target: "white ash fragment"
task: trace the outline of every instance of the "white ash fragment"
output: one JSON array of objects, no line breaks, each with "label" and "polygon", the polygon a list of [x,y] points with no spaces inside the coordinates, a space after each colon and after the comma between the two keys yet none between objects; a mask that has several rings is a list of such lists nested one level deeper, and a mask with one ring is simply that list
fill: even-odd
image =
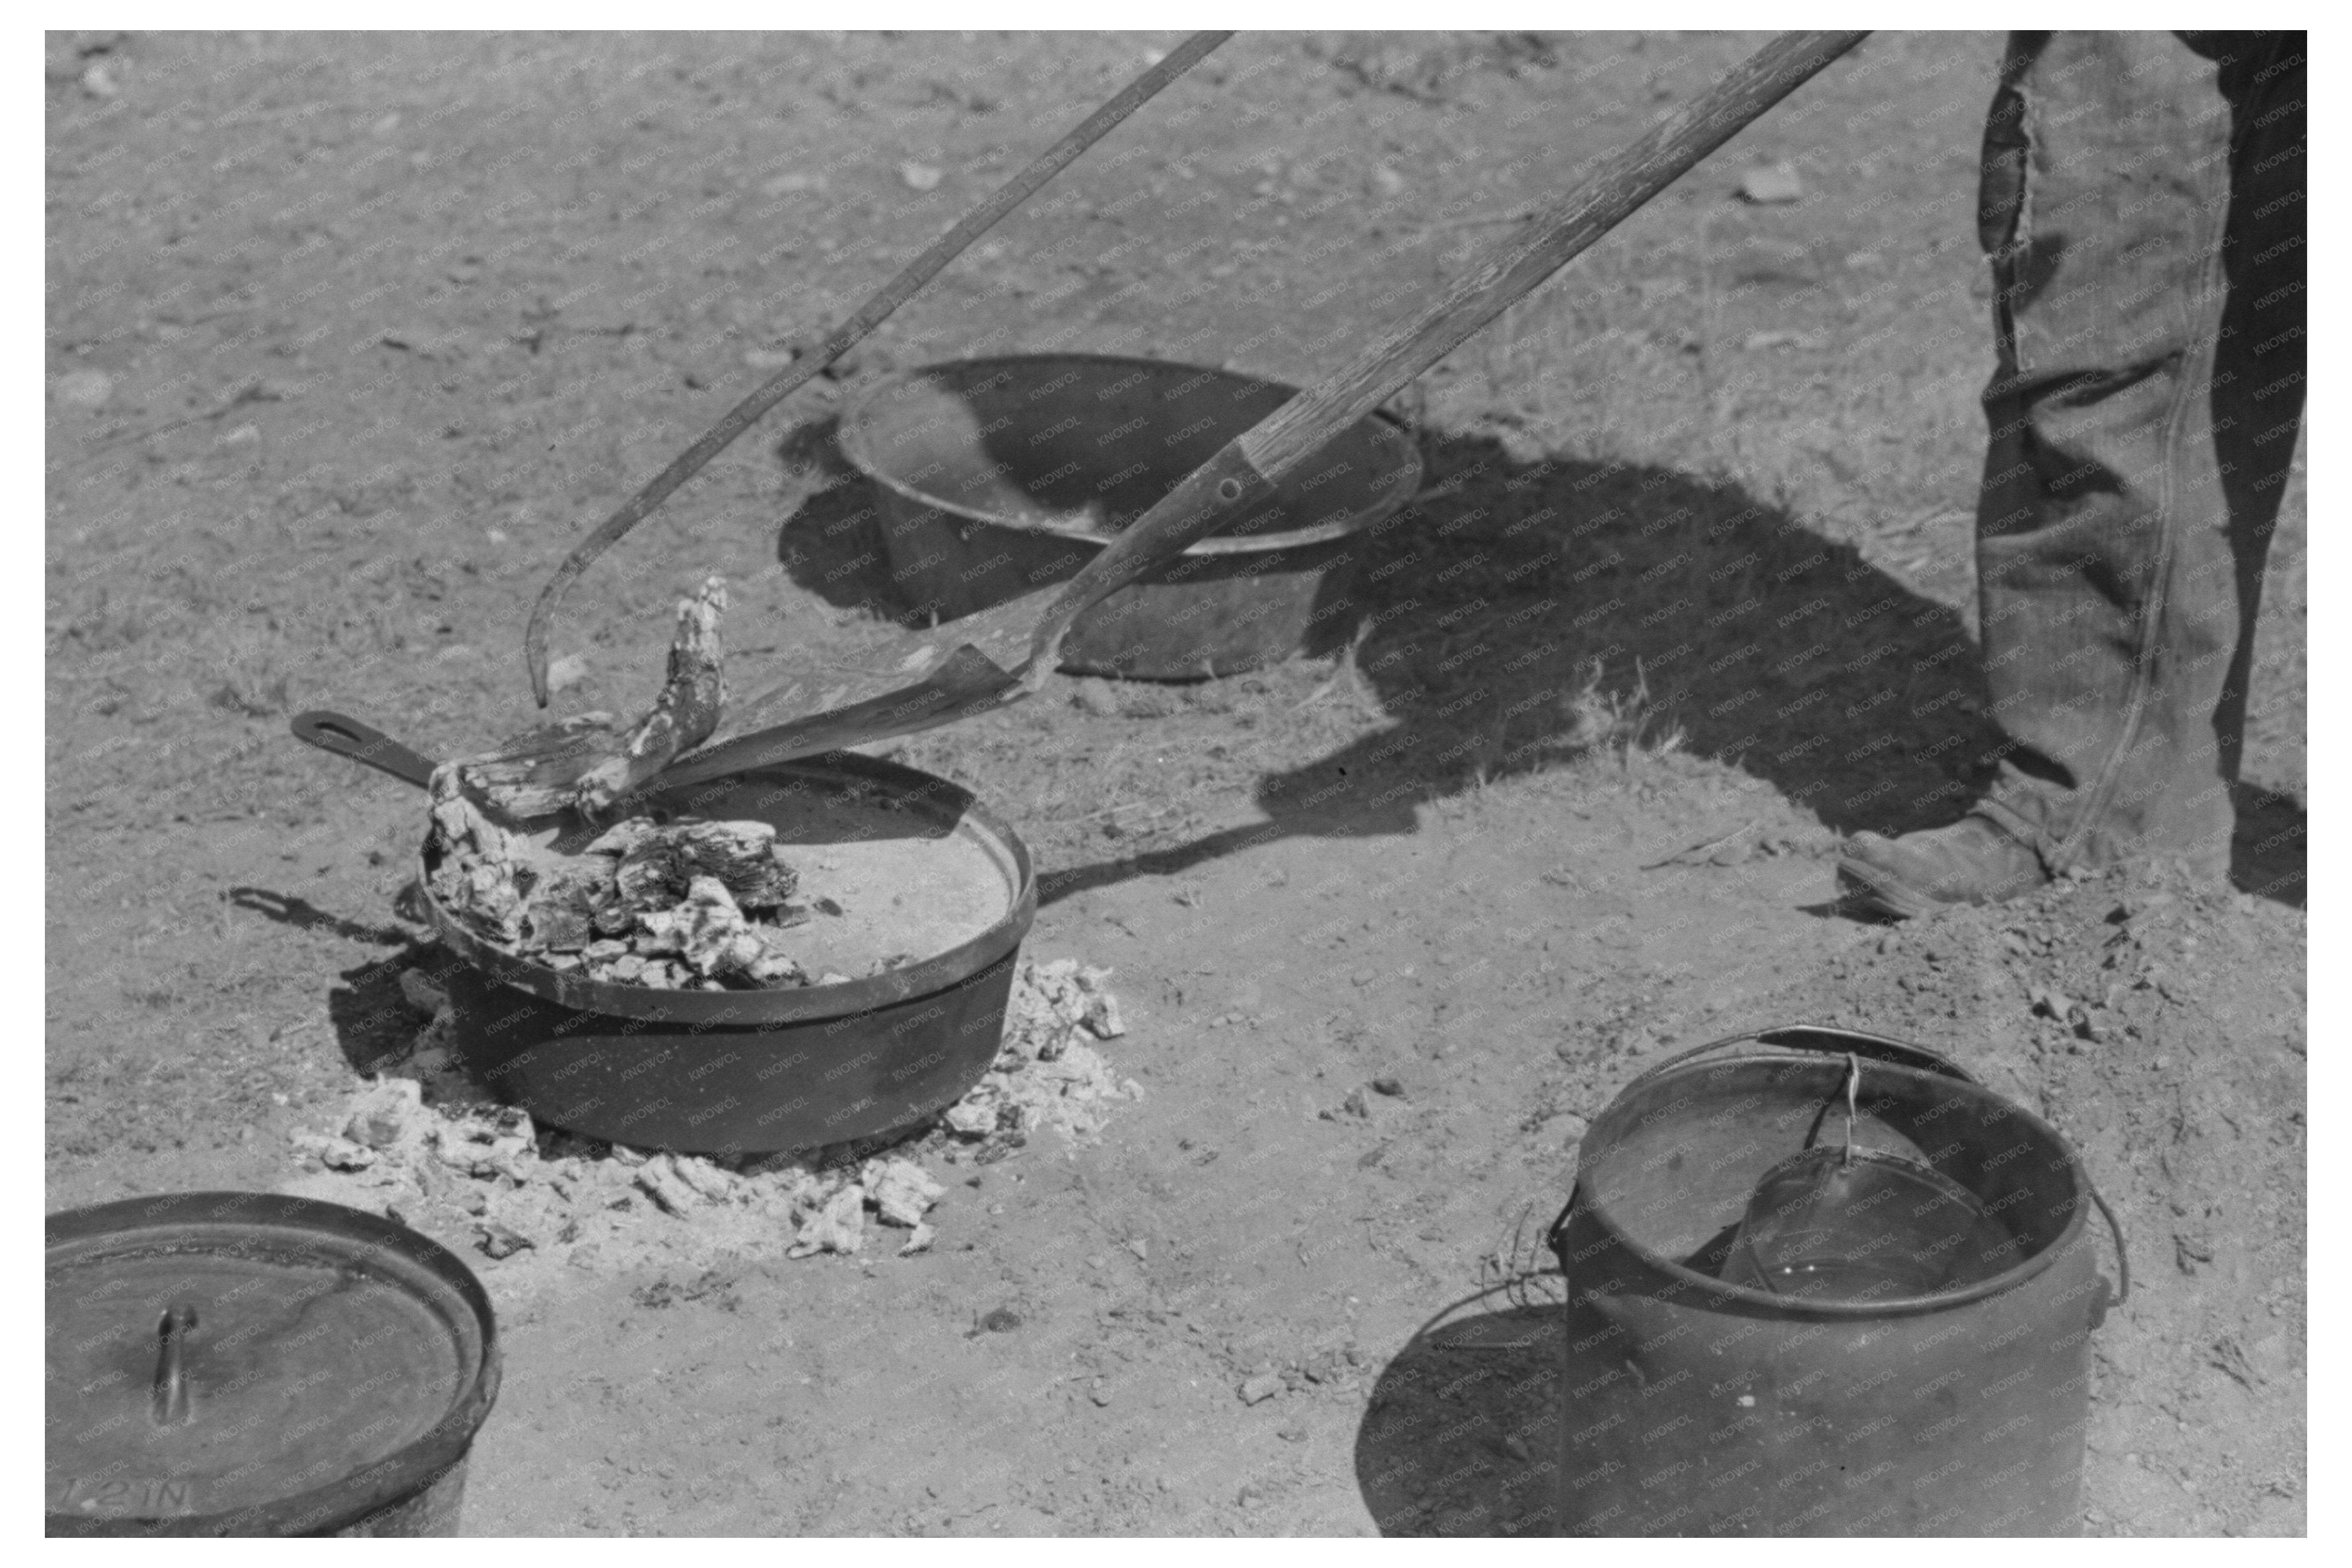
[{"label": "white ash fragment", "polygon": [[1024,959],[1016,971],[1003,1043],[996,1061],[979,1085],[941,1118],[953,1134],[982,1145],[975,1157],[982,1164],[1002,1157],[1042,1129],[1051,1127],[1075,1145],[1097,1136],[1113,1103],[1143,1098],[1133,1080],[1115,1078],[1106,1059],[1088,1043],[1090,1013],[1123,1030],[1115,1000],[1105,985],[1108,970],[1082,967],[1067,959],[1039,964]]},{"label": "white ash fragment", "polygon": [[1041,1062],[1035,1070],[1039,1081],[1055,1086],[1055,1104],[1075,1103],[1088,1104],[1100,1101],[1123,1098],[1139,1099],[1141,1094],[1131,1080],[1120,1080],[1112,1073],[1108,1061],[1090,1046],[1074,1041],[1053,1062]]},{"label": "white ash fragment", "polygon": [[1107,988],[1110,971],[1101,967],[1090,967],[1080,971],[1081,987],[1089,994],[1082,1022],[1098,1039],[1107,1040],[1122,1037],[1127,1031],[1116,998]]},{"label": "white ash fragment", "polygon": [[352,1110],[343,1128],[343,1137],[371,1149],[383,1150],[422,1138],[425,1124],[421,1086],[415,1079],[383,1078],[360,1092],[352,1104]]},{"label": "white ash fragment", "polygon": [[352,1172],[367,1170],[377,1163],[377,1152],[367,1145],[341,1136],[299,1133],[295,1138],[297,1148],[328,1170]]},{"label": "white ash fragment", "polygon": [[1008,1028],[1020,1027],[1040,1031],[1039,1057],[1053,1061],[1076,1027],[1084,1026],[1099,1040],[1123,1036],[1126,1030],[1115,998],[1107,988],[1111,970],[1097,967],[1081,967],[1075,959],[1059,959],[1031,967],[1028,988],[1016,988],[1014,1001],[1020,1016],[1008,1018]]},{"label": "white ash fragment", "polygon": [[432,834],[442,857],[431,878],[431,892],[446,910],[488,938],[512,946],[523,935],[524,891],[518,885],[523,857],[512,836],[491,821],[457,789],[456,770],[446,764],[433,774]]},{"label": "white ash fragment", "polygon": [[761,987],[801,979],[803,972],[782,946],[781,935],[750,923],[724,883],[715,876],[698,875],[690,880],[685,901],[675,908],[641,914],[637,919],[643,934],[637,945],[640,955],[677,955],[701,978],[740,977]]},{"label": "white ash fragment", "polygon": [[527,1113],[517,1108],[501,1112],[495,1124],[497,1129],[488,1145],[488,1158],[494,1169],[518,1183],[529,1180],[529,1167],[536,1163],[536,1132]]},{"label": "white ash fragment", "polygon": [[541,867],[525,902],[521,951],[537,954],[563,955],[579,953],[596,938],[607,917],[607,906],[613,903],[612,884],[614,862],[604,857],[583,856],[578,861]]},{"label": "white ash fragment", "polygon": [[614,874],[615,890],[630,905],[642,908],[676,901],[697,877],[716,877],[740,904],[746,909],[772,909],[782,905],[798,887],[798,873],[782,856],[774,825],[761,821],[684,822],[658,828],[639,837],[620,857]]},{"label": "white ash fragment", "polygon": [[670,1156],[653,1158],[636,1171],[635,1183],[664,1212],[675,1217],[685,1217],[702,1204],[702,1196],[681,1177]]},{"label": "white ash fragment", "polygon": [[507,1258],[520,1250],[535,1249],[537,1244],[533,1239],[505,1225],[491,1221],[478,1226],[478,1245],[481,1251],[494,1260]]},{"label": "white ash fragment", "polygon": [[559,695],[585,680],[589,670],[584,656],[572,653],[554,659],[547,669],[550,693]]},{"label": "white ash fragment", "polygon": [[453,1010],[444,1009],[415,1036],[405,1061],[402,1063],[404,1073],[440,1090],[439,1099],[447,1100],[478,1097],[457,1066],[455,1052],[455,1018]]},{"label": "white ash fragment", "polygon": [[449,1007],[448,996],[440,984],[422,970],[411,968],[401,972],[398,984],[404,999],[410,1008],[430,1019]]},{"label": "white ash fragment", "polygon": [[862,1244],[866,1194],[863,1187],[853,1183],[838,1189],[804,1220],[796,1239],[787,1252],[787,1257],[795,1259],[827,1251],[847,1255],[857,1253]]},{"label": "white ash fragment", "polygon": [[633,817],[614,824],[583,848],[583,854],[611,857],[617,862],[658,831],[656,824],[648,817]]},{"label": "white ash fragment", "polygon": [[445,1080],[458,1071],[448,1025],[437,1020],[419,1034],[411,1052],[400,1064],[424,1080]]},{"label": "white ash fragment", "polygon": [[716,1203],[732,1202],[738,1197],[743,1184],[740,1176],[708,1160],[670,1155],[663,1162],[677,1181],[709,1201]]},{"label": "white ash fragment", "polygon": [[883,1223],[909,1229],[920,1224],[924,1216],[944,1193],[945,1187],[911,1161],[895,1157],[869,1161],[861,1174],[861,1182]]},{"label": "white ash fragment", "polygon": [[528,1115],[519,1110],[501,1109],[487,1119],[436,1120],[423,1140],[441,1165],[474,1177],[502,1176],[519,1186],[531,1179],[537,1158],[535,1134]]},{"label": "white ash fragment", "polygon": [[968,1096],[949,1108],[944,1114],[944,1123],[954,1132],[971,1137],[981,1137],[996,1128],[998,1119],[993,1104]]},{"label": "white ash fragment", "polygon": [[589,841],[580,852],[585,856],[601,856],[616,864],[628,858],[629,853],[661,831],[661,826],[648,816],[626,816]]}]

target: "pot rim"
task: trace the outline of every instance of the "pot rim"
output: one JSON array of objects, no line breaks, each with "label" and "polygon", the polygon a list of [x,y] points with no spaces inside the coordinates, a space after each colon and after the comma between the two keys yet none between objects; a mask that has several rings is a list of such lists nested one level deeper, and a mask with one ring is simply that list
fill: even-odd
[{"label": "pot rim", "polygon": [[450,1287],[479,1328],[480,1359],[445,1416],[425,1433],[339,1480],[244,1509],[179,1516],[45,1514],[47,1536],[256,1536],[332,1533],[417,1494],[467,1462],[473,1443],[495,1404],[503,1376],[494,1310],[478,1276],[449,1249],[416,1230],[350,1206],[280,1194],[223,1189],[131,1197],[51,1213],[45,1219],[45,1249],[109,1236],[134,1237],[139,1231],[204,1220],[228,1224],[240,1218],[292,1226],[397,1252]]},{"label": "pot rim", "polygon": [[918,768],[850,752],[833,752],[730,774],[729,781],[788,777],[850,777],[918,790],[925,807],[940,802],[934,818],[952,810],[951,821],[972,821],[1011,855],[1017,882],[1005,913],[982,933],[940,954],[883,974],[831,985],[775,990],[680,991],[593,980],[501,949],[464,926],[431,893],[428,857],[421,845],[416,863],[420,891],[440,936],[459,956],[489,977],[576,1011],[692,1032],[834,1021],[950,988],[982,972],[1021,945],[1034,920],[1039,893],[1028,847],[1010,825],[961,786]]},{"label": "pot rim", "polygon": [[[993,355],[939,361],[887,374],[858,395],[839,417],[835,438],[844,456],[861,477],[917,506],[984,526],[1107,548],[1118,535],[1003,517],[937,497],[897,478],[881,466],[866,441],[867,416],[886,394],[939,372],[998,365],[1037,365],[1076,362],[1200,374],[1279,389],[1293,395],[1301,390],[1278,380],[1216,367],[1129,356],[1081,353]],[[1405,460],[1391,493],[1358,513],[1297,529],[1237,537],[1212,535],[1185,547],[1184,558],[1270,553],[1330,542],[1351,536],[1401,511],[1418,491],[1424,465],[1406,425],[1385,411],[1374,410],[1357,423],[1372,424],[1392,440]]]},{"label": "pot rim", "polygon": [[[2003,1272],[1953,1291],[1860,1301],[1828,1301],[1780,1295],[1765,1290],[1734,1284],[1690,1268],[1633,1239],[1602,1205],[1584,1200],[1583,1208],[1611,1239],[1641,1262],[1685,1288],[1785,1314],[1850,1320],[1916,1315],[1967,1305],[2021,1286],[2040,1275],[2078,1242],[2087,1223],[2084,1209],[2095,1201],[2089,1176],[2079,1152],[2044,1119],[1974,1082],[1906,1065],[1884,1062],[1874,1064],[1873,1074],[1894,1073],[1949,1091],[1965,1090],[1996,1104],[2065,1154],[2076,1196],[2059,1236]],[[1642,1098],[1686,1076],[1746,1066],[1806,1064],[1842,1073],[1843,1063],[1815,1055],[1749,1052],[1678,1065],[1639,1084]],[[1585,1143],[1637,1103],[1622,1094],[1598,1116],[1585,1135]],[[1580,1176],[1570,1200],[1571,1214],[1582,1195],[1582,1162],[1580,1150]],[[1576,1281],[1569,1274],[1566,1281],[1573,1293]]]}]

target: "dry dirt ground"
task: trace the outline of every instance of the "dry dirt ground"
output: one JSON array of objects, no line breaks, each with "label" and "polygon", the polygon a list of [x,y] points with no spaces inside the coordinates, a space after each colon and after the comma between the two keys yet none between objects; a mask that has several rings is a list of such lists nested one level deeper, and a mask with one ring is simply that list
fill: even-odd
[{"label": "dry dirt ground", "polygon": [[[1982,772],[1967,538],[1990,350],[1970,208],[1995,37],[1877,35],[1402,398],[1430,464],[1424,496],[1366,549],[1361,644],[1191,686],[1058,680],[1041,701],[898,748],[998,805],[1034,850],[1045,899],[1027,952],[1113,967],[1130,1031],[1105,1051],[1146,1089],[1088,1148],[1040,1140],[941,1203],[933,1253],[785,1260],[774,1245],[506,1291],[507,1385],[474,1456],[468,1530],[506,1532],[1448,1533],[1543,1531],[1558,1403],[1542,1312],[1498,1296],[1417,1338],[1431,1313],[1516,1267],[1568,1190],[1583,1120],[1668,1047],[1795,1018],[1873,1026],[1942,1048],[2073,1134],[2130,1232],[2135,1294],[2099,1333],[2085,1527],[2101,1533],[2298,1533],[2304,1526],[2304,507],[2300,467],[2272,558],[2235,892],[2093,880],[2019,907],[1889,930],[1837,916],[1827,855],[1837,833],[1947,820]],[[420,953],[392,911],[422,826],[414,792],[293,743],[290,712],[339,706],[437,755],[481,746],[529,719],[520,622],[561,552],[778,362],[1172,38],[1164,36],[404,37],[51,36],[47,76],[47,1203],[288,1180],[293,1145],[414,1030],[393,981]],[[1757,37],[1242,36],[960,261],[848,366],[776,413],[584,580],[555,650],[584,661],[562,710],[643,706],[680,591],[727,573],[735,689],[756,691],[891,608],[866,501],[827,451],[831,414],[879,369],[975,352],[1064,349],[1163,356],[1310,382]],[[1790,204],[1734,200],[1741,171],[1787,159],[1804,186]]]}]

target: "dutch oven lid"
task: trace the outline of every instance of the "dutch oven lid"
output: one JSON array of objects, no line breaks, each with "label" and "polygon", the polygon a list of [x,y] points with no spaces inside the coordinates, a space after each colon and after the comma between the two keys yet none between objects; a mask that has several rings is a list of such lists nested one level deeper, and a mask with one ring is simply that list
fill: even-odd
[{"label": "dutch oven lid", "polygon": [[398,1225],[339,1205],[253,1193],[202,1193],[131,1199],[52,1216],[47,1223],[47,1508],[51,1533],[137,1530],[281,1535],[339,1528],[425,1487],[461,1458],[496,1396],[499,1373],[493,1315],[478,1280],[447,1250]]}]

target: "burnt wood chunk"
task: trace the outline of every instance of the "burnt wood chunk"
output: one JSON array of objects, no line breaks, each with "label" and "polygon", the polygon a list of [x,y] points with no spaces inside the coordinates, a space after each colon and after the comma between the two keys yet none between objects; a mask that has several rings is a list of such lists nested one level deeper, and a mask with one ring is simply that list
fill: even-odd
[{"label": "burnt wood chunk", "polygon": [[709,737],[719,725],[725,697],[719,621],[726,606],[725,580],[713,576],[691,598],[681,601],[664,685],[650,711],[625,730],[617,729],[609,713],[583,714],[510,738],[496,754],[464,759],[456,765],[467,789],[500,814],[516,821],[541,818],[575,809],[593,818],[657,773],[676,756]]},{"label": "burnt wood chunk", "polygon": [[598,913],[614,901],[614,880],[616,860],[606,856],[588,856],[580,861],[546,871],[530,891],[523,910],[524,933],[520,946],[524,952],[576,953],[594,938]]},{"label": "burnt wood chunk", "polygon": [[617,748],[581,774],[572,798],[576,808],[592,816],[605,810],[678,755],[706,740],[719,726],[725,696],[719,624],[727,602],[724,580],[712,576],[693,597],[680,604],[677,627],[669,655],[667,682],[650,711],[622,736]]},{"label": "burnt wood chunk", "polygon": [[521,936],[525,888],[519,884],[527,877],[512,838],[460,791],[456,768],[446,765],[436,771],[432,782],[431,835],[440,861],[431,879],[431,893],[452,915],[491,941],[511,945]]},{"label": "burnt wood chunk", "polygon": [[654,829],[637,839],[620,859],[614,880],[620,902],[633,909],[672,906],[685,896],[694,877],[709,876],[722,883],[735,902],[745,909],[771,909],[783,904],[797,888],[797,871],[782,858],[773,825],[758,821],[688,822]]},{"label": "burnt wood chunk", "polygon": [[526,820],[551,815],[570,808],[583,774],[609,758],[619,742],[611,714],[598,712],[577,716],[508,739],[497,754],[467,759],[457,764],[463,783],[499,810],[514,819]]},{"label": "burnt wood chunk", "polygon": [[644,955],[677,955],[701,977],[765,986],[799,982],[805,978],[799,967],[781,946],[774,933],[750,923],[722,883],[711,876],[696,876],[688,888],[685,900],[674,908],[648,912],[638,916],[642,934],[635,946]]}]

